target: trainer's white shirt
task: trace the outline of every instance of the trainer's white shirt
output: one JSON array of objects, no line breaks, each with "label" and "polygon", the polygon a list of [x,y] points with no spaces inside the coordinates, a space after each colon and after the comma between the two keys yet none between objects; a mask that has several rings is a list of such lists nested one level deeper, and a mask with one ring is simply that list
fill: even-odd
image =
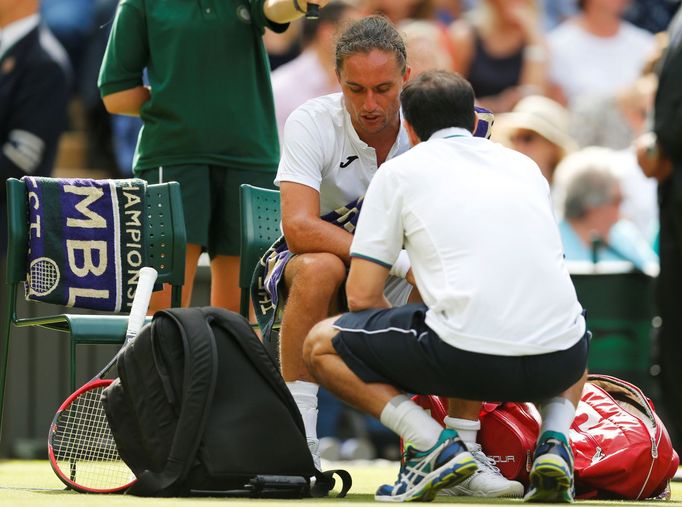
[{"label": "trainer's white shirt", "polygon": [[552,210],[549,187],[536,164],[526,156],[485,139],[474,137],[464,129],[453,128],[436,132],[429,141],[421,143],[399,157],[385,163],[370,184],[351,248],[351,255],[369,259],[390,268],[403,245],[409,254],[419,290],[428,308],[426,323],[444,341],[458,348],[474,352],[507,356],[532,355],[564,350],[575,344],[585,333],[585,324],[581,308],[564,261],[561,240]]},{"label": "trainer's white shirt", "polygon": [[[282,154],[275,182],[278,186],[283,181],[295,182],[309,186],[320,193],[320,210],[322,215],[339,208],[365,194],[370,181],[377,171],[376,151],[360,139],[354,129],[340,93],[336,93],[309,100],[294,111],[287,120],[284,128]],[[406,151],[410,147],[408,138],[402,124],[397,138],[388,155],[389,159]]]}]

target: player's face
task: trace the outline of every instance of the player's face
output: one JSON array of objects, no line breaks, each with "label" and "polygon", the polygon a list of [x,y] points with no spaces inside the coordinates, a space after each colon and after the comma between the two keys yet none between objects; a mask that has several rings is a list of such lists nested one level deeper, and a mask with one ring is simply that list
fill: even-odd
[{"label": "player's face", "polygon": [[361,139],[381,133],[386,129],[399,126],[399,113],[400,105],[399,98],[402,87],[409,75],[409,69],[403,74],[394,53],[378,50],[373,50],[368,53],[357,53],[345,58],[342,68],[338,72],[338,77],[344,97],[346,107],[350,115],[353,126]]}]

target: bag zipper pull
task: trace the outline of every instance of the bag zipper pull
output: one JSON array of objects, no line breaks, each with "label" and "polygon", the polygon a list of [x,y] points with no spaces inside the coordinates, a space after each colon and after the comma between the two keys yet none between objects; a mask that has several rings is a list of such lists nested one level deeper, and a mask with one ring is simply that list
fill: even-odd
[{"label": "bag zipper pull", "polygon": [[651,454],[652,458],[657,459],[658,457],[658,451],[657,444],[654,437],[652,435],[650,438],[652,443]]}]

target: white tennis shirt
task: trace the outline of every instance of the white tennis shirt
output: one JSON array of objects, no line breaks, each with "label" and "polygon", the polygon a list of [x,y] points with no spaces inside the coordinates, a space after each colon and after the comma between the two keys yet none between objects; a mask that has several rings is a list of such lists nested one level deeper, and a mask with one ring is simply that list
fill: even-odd
[{"label": "white tennis shirt", "polygon": [[446,343],[468,351],[506,356],[533,355],[567,349],[576,343],[586,331],[582,311],[564,261],[562,243],[552,210],[549,187],[536,164],[526,156],[485,139],[473,137],[466,129],[451,128],[436,132],[429,141],[421,143],[402,155],[382,165],[368,188],[350,254],[391,267],[403,245],[411,260],[419,291],[428,307],[426,322]]},{"label": "white tennis shirt", "polygon": [[[352,125],[350,117],[345,108],[341,92],[311,99],[299,107],[289,116],[284,127],[281,158],[275,182],[278,186],[283,181],[293,182],[306,185],[320,192],[321,215],[337,209],[365,194],[367,187],[377,171],[376,150],[360,140]],[[389,159],[409,149],[409,141],[402,125],[397,138],[388,155]]]}]

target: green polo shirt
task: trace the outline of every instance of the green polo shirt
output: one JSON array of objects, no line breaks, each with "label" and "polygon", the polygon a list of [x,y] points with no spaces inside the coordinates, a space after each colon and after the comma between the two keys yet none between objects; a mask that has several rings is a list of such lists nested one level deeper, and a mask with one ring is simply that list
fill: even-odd
[{"label": "green polo shirt", "polygon": [[136,171],[170,165],[205,164],[275,172],[280,158],[268,61],[261,37],[266,26],[277,32],[283,32],[288,25],[274,24],[264,17],[262,0],[120,0],[100,72],[99,85],[102,96],[132,88],[143,83],[143,70],[147,69],[152,98],[143,105],[140,116],[144,123],[139,139],[133,165]]}]

